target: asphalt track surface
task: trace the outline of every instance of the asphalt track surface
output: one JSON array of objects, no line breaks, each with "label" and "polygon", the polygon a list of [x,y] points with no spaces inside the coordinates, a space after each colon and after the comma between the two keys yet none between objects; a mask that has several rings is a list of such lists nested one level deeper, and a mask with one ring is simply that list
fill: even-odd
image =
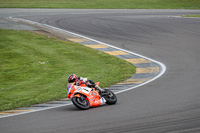
[{"label": "asphalt track surface", "polygon": [[[86,132],[91,132],[96,133],[101,132],[108,133],[112,132],[117,133],[125,132],[142,133],[159,133],[163,132],[176,133],[196,133],[200,132],[200,54],[200,19],[194,18],[181,18],[176,16],[184,14],[200,14],[200,11],[184,10],[50,10],[33,10],[29,11],[20,10],[18,15],[16,11],[10,14],[22,18],[46,24],[80,34],[127,50],[138,53],[166,64],[167,70],[164,75],[152,82],[132,90],[117,94],[118,100],[117,105],[96,107],[85,111],[81,111],[72,105],[33,113],[10,117],[0,119],[0,132],[5,133],[9,132],[16,133],[37,133]],[[8,9],[12,11],[18,9]]]}]

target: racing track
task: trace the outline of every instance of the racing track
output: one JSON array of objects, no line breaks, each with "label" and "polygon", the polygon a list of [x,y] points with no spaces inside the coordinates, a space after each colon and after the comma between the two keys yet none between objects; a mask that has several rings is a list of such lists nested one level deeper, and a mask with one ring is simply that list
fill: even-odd
[{"label": "racing track", "polygon": [[[45,10],[47,11],[39,10],[27,12],[22,11],[18,14],[13,14],[13,16],[24,16],[22,18],[43,23],[84,35],[97,40],[137,53],[159,61],[165,64],[167,69],[166,73],[158,79],[150,83],[135,89],[118,94],[118,103],[113,106],[104,106],[95,108],[85,111],[81,111],[77,109],[72,105],[43,111],[0,119],[0,126],[1,132],[17,132],[21,133],[50,132],[96,132],[131,132],[138,133],[142,132],[147,133],[151,132],[156,133],[164,132],[183,133],[200,132],[200,73],[200,19],[190,18],[186,18],[172,17],[179,15],[196,13],[200,14],[200,11],[180,10]],[[45,15],[38,15],[40,14],[47,14]]]}]

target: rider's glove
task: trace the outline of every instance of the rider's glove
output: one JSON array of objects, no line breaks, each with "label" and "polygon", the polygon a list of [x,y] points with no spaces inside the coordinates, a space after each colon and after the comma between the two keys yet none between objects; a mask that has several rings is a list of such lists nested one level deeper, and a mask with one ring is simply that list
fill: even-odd
[{"label": "rider's glove", "polygon": [[76,84],[78,86],[80,86],[82,83],[82,81],[77,81]]}]

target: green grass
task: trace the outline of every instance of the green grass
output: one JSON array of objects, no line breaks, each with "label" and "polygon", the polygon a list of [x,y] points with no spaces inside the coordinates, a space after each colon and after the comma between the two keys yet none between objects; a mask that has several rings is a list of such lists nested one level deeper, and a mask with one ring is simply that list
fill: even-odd
[{"label": "green grass", "polygon": [[76,8],[87,9],[85,8],[94,9],[200,9],[200,0],[0,0],[0,7],[3,8]]},{"label": "green grass", "polygon": [[62,41],[55,38],[49,38],[43,35],[40,35],[26,31],[4,30],[0,29],[0,110],[4,110],[11,109],[18,107],[27,106],[52,100],[56,100],[61,98],[66,97],[67,91],[66,89],[67,85],[67,79],[70,74],[74,73],[78,76],[86,77],[95,81],[95,82],[99,81],[101,87],[106,87],[116,83],[124,80],[129,77],[135,73],[135,67],[129,63],[125,61],[96,50],[86,47],[80,44],[74,43],[67,41]]},{"label": "green grass", "polygon": [[200,15],[196,14],[197,15],[182,15],[182,17],[200,17]]}]

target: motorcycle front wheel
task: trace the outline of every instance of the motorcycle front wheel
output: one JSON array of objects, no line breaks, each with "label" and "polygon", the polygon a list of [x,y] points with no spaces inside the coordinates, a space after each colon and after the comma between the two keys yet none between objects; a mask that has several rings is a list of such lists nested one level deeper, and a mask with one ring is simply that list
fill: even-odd
[{"label": "motorcycle front wheel", "polygon": [[117,96],[111,91],[107,89],[105,89],[105,92],[109,94],[103,97],[105,98],[107,104],[111,105],[116,103],[117,101]]},{"label": "motorcycle front wheel", "polygon": [[90,108],[90,103],[83,97],[73,97],[72,99],[72,103],[78,108],[84,110],[86,110]]}]

